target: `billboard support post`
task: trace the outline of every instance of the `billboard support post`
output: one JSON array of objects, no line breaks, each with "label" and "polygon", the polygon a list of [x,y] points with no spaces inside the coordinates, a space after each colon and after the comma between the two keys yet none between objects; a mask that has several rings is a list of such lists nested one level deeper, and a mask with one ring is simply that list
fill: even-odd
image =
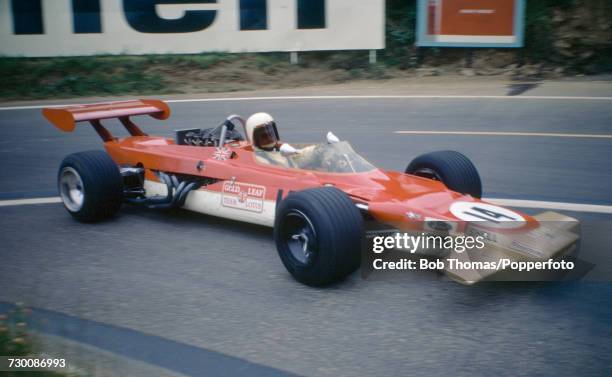
[{"label": "billboard support post", "polygon": [[465,67],[469,69],[471,69],[473,64],[473,49],[469,48],[466,49],[465,60]]},{"label": "billboard support post", "polygon": [[375,50],[369,50],[369,63],[372,64],[376,64],[377,62],[377,51]]},{"label": "billboard support post", "polygon": [[299,58],[298,53],[297,51],[294,51],[290,52],[290,63],[295,65],[299,63]]}]

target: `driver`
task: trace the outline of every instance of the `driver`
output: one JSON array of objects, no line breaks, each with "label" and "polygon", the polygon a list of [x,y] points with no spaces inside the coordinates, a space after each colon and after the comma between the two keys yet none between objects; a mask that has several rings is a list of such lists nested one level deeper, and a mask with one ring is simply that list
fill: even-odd
[{"label": "driver", "polygon": [[245,128],[248,139],[254,148],[256,161],[259,163],[277,165],[275,166],[290,167],[291,165],[289,159],[280,153],[280,148],[283,143],[280,142],[276,124],[272,116],[266,113],[257,113],[250,116],[247,120]]},{"label": "driver", "polygon": [[[255,153],[256,161],[260,163],[269,164],[286,167],[297,167],[295,162],[281,153],[281,147],[284,143],[280,141],[278,130],[273,117],[266,113],[257,113],[250,116],[247,120],[245,127],[246,134],[254,149]],[[312,153],[316,146],[314,145],[303,148],[295,152],[301,156],[299,157],[303,165],[312,158]]]}]

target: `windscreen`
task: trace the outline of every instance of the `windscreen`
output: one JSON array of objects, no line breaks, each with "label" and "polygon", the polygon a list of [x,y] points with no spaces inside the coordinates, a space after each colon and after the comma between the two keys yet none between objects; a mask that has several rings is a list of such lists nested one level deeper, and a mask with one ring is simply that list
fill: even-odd
[{"label": "windscreen", "polygon": [[344,141],[337,143],[324,143],[312,145],[295,145],[300,153],[287,157],[283,156],[278,152],[256,151],[256,157],[258,162],[291,168],[333,173],[360,173],[370,171],[376,168],[362,157],[356,153],[348,142]]}]

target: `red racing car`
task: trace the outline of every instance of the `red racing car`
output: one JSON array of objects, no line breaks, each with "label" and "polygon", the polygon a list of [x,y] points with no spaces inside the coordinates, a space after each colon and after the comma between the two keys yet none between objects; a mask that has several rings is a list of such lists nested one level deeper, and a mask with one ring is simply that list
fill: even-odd
[{"label": "red racing car", "polygon": [[[324,143],[292,145],[281,143],[275,121],[268,115],[260,112],[245,121],[239,116],[230,116],[216,128],[179,130],[173,138],[146,135],[130,118],[134,116],[147,115],[162,120],[170,116],[169,106],[160,100],[127,101],[43,109],[44,116],[61,131],[71,132],[78,122],[89,122],[102,139],[106,151],[90,151],[71,154],[64,159],[58,173],[59,193],[68,212],[79,221],[92,222],[112,217],[124,202],[154,208],[183,208],[210,215],[273,227],[275,241],[280,258],[287,269],[298,281],[310,285],[325,285],[339,280],[358,269],[365,225],[373,223],[398,231],[442,230],[450,234],[477,233],[487,235],[487,242],[516,260],[539,260],[564,254],[576,244],[578,237],[566,236],[548,242],[545,247],[532,235],[543,224],[535,217],[481,201],[481,182],[477,170],[467,157],[455,151],[432,152],[415,158],[403,173],[378,169],[355,152],[349,143],[329,133]],[[101,120],[117,118],[131,135],[124,138],[116,138],[102,125]],[[465,272],[446,269],[446,273],[457,280],[469,283],[479,280],[484,276],[467,276]],[[502,242],[503,233],[524,235],[517,246],[515,238],[510,245]],[[557,220],[569,218],[546,212],[539,219]]]}]

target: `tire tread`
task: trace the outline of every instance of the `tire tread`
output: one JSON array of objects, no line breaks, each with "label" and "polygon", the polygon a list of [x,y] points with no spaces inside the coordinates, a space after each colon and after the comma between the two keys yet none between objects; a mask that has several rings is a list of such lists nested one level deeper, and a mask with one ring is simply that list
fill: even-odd
[{"label": "tire tread", "polygon": [[479,173],[469,158],[459,152],[450,150],[443,150],[424,154],[417,157],[409,164],[405,171],[408,174],[414,174],[419,168],[428,168],[437,172],[441,177],[443,182],[449,189],[478,198],[482,198],[482,185]]}]

